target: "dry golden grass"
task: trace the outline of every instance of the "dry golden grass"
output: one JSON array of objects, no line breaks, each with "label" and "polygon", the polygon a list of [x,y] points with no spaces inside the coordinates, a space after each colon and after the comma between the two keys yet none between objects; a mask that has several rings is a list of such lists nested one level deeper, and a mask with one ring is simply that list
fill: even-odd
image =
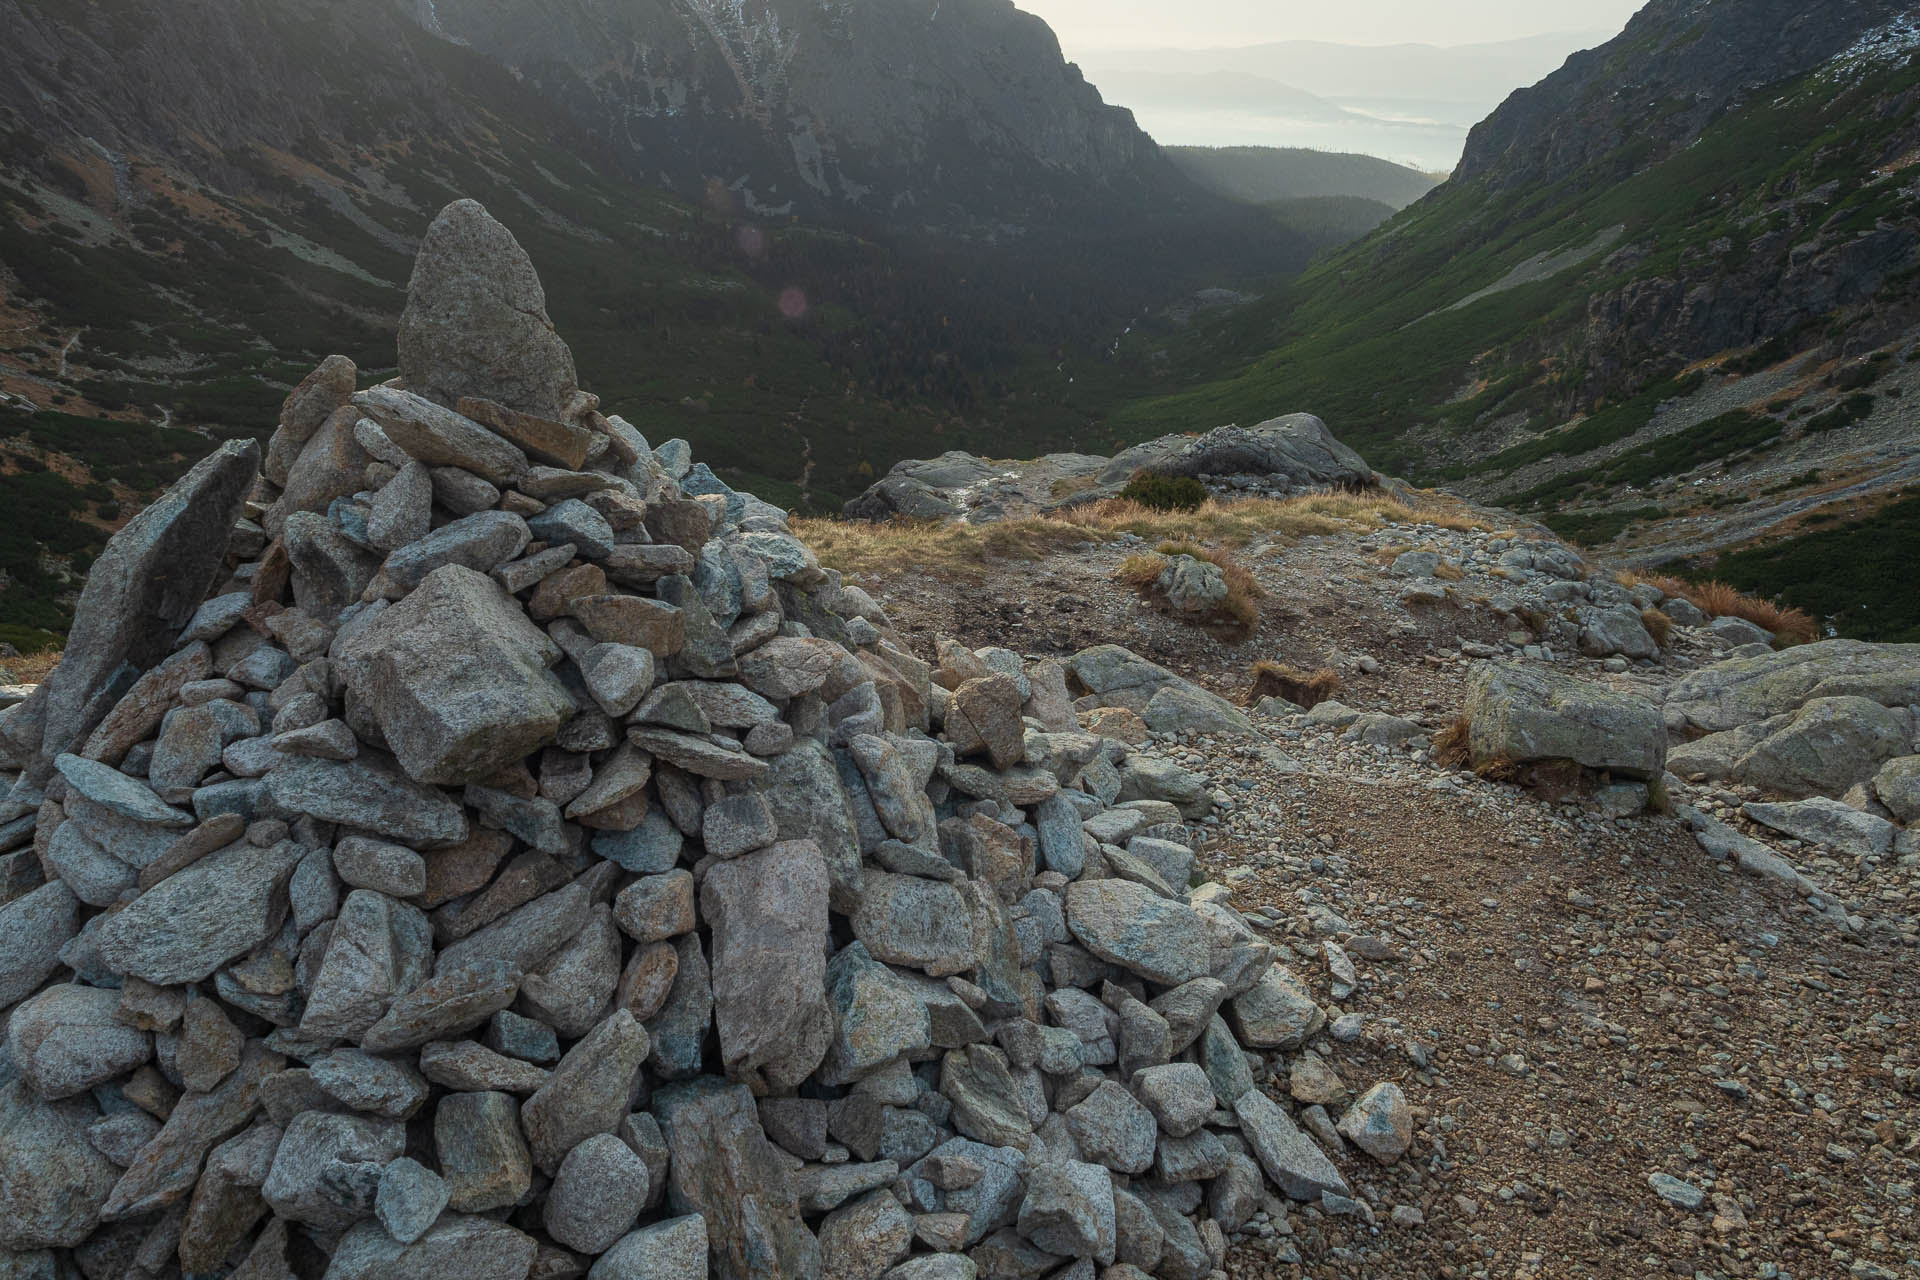
[{"label": "dry golden grass", "polygon": [[1340,688],[1339,674],[1330,668],[1321,668],[1310,672],[1293,665],[1264,660],[1255,664],[1252,671],[1252,684],[1247,697],[1247,705],[1257,705],[1262,698],[1276,697],[1308,709],[1330,699]]},{"label": "dry golden grass", "polygon": [[1158,545],[1155,554],[1133,554],[1125,558],[1113,573],[1115,580],[1148,598],[1159,599],[1158,582],[1171,557],[1186,556],[1212,563],[1221,570],[1228,586],[1228,595],[1213,620],[1231,622],[1248,631],[1257,627],[1260,619],[1259,604],[1266,594],[1246,567],[1227,553],[1188,542],[1168,541]]},{"label": "dry golden grass", "polygon": [[1818,637],[1817,623],[1806,611],[1780,605],[1765,599],[1744,594],[1729,584],[1717,581],[1695,583],[1669,575],[1647,575],[1625,572],[1617,576],[1622,585],[1630,588],[1643,583],[1654,586],[1666,594],[1686,599],[1711,617],[1733,616],[1747,620],[1776,636],[1779,641],[1788,645],[1809,643]]},{"label": "dry golden grass", "polygon": [[1463,581],[1466,576],[1465,571],[1455,563],[1443,559],[1436,568],[1434,574],[1435,578],[1444,581]]},{"label": "dry golden grass", "polygon": [[1435,762],[1442,767],[1450,769],[1464,767],[1470,760],[1469,741],[1469,722],[1463,714],[1456,718],[1433,737],[1431,749]]},{"label": "dry golden grass", "polygon": [[42,684],[59,662],[62,654],[55,652],[45,652],[28,655],[22,658],[0,659],[0,667],[10,673],[19,684],[32,685]]},{"label": "dry golden grass", "polygon": [[1646,609],[1641,612],[1641,618],[1645,627],[1658,646],[1663,649],[1669,647],[1674,623],[1666,614],[1656,609]]},{"label": "dry golden grass", "polygon": [[853,578],[905,571],[951,581],[978,582],[993,561],[1034,561],[1060,550],[1109,539],[1106,531],[1054,519],[1033,517],[982,525],[902,520],[884,523],[851,522],[827,519],[796,519],[791,523],[797,537],[813,551],[822,564]]},{"label": "dry golden grass", "polygon": [[1246,630],[1257,628],[1260,619],[1259,603],[1265,596],[1265,592],[1244,565],[1225,551],[1207,548],[1189,541],[1166,541],[1156,548],[1161,556],[1188,556],[1211,563],[1220,569],[1228,586],[1228,596],[1220,610]]},{"label": "dry golden grass", "polygon": [[1117,581],[1137,591],[1145,592],[1154,586],[1167,564],[1166,558],[1162,555],[1138,553],[1127,556],[1116,569],[1114,576]]},{"label": "dry golden grass", "polygon": [[1084,504],[1047,516],[1026,517],[982,525],[900,520],[878,523],[803,518],[792,521],[793,531],[825,565],[853,577],[909,571],[947,580],[978,581],[993,561],[1035,560],[1062,549],[1127,533],[1152,541],[1183,540],[1235,550],[1269,536],[1296,538],[1352,531],[1369,532],[1394,524],[1428,523],[1462,531],[1489,527],[1462,507],[1439,498],[1417,507],[1376,491],[1316,494],[1286,499],[1211,500],[1192,511],[1160,511],[1117,498]]}]

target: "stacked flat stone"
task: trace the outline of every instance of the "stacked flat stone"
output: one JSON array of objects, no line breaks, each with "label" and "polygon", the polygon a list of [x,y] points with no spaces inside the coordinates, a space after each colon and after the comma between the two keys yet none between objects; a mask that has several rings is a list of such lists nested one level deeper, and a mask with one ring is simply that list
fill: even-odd
[{"label": "stacked flat stone", "polygon": [[[333,357],[292,394],[268,450],[226,446],[117,537],[89,582],[62,667],[0,725],[0,1010],[0,1275],[686,1280],[698,1277],[1208,1276],[1253,1215],[1347,1189],[1331,1160],[1254,1081],[1326,1022],[1312,998],[1217,892],[1195,891],[1185,823],[1210,805],[1200,779],[1079,724],[1066,665],[944,643],[935,664],[909,654],[872,598],[820,567],[774,507],[726,488],[677,441],[657,448],[580,391],[525,254],[475,203],[446,209],[426,236],[401,331],[401,379],[360,391],[352,364]],[[1207,713],[1202,694],[1121,650],[1074,660],[1085,701],[1173,717]],[[1392,1159],[1406,1149],[1406,1103],[1386,1085],[1349,1116],[1351,1140]]]}]

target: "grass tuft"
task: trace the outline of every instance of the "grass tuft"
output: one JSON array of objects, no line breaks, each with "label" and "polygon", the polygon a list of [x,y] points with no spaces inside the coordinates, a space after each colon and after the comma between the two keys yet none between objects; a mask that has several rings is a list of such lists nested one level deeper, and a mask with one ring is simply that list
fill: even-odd
[{"label": "grass tuft", "polygon": [[1441,767],[1451,769],[1462,768],[1468,763],[1470,756],[1469,743],[1469,723],[1466,716],[1462,715],[1457,717],[1433,737],[1431,750],[1435,761]]},{"label": "grass tuft", "polygon": [[1256,705],[1265,697],[1277,697],[1307,709],[1329,700],[1338,690],[1341,682],[1338,673],[1330,668],[1321,668],[1310,672],[1299,667],[1263,659],[1252,668],[1252,684],[1247,697],[1247,705]]},{"label": "grass tuft", "polygon": [[1650,608],[1640,612],[1643,624],[1658,646],[1663,649],[1669,648],[1674,624],[1669,616],[1657,609]]},{"label": "grass tuft", "polygon": [[1711,617],[1733,616],[1747,620],[1774,635],[1777,643],[1788,645],[1810,643],[1818,636],[1818,628],[1812,616],[1800,609],[1783,606],[1763,598],[1743,593],[1728,583],[1717,581],[1697,583],[1669,575],[1644,575],[1629,573],[1621,575],[1621,583],[1629,587],[1643,583],[1655,586],[1669,596],[1686,599]]}]

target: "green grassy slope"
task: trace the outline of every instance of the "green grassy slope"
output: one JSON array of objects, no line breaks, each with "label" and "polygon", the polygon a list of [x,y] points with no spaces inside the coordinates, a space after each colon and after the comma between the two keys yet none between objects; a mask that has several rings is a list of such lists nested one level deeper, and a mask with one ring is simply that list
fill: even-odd
[{"label": "green grassy slope", "polygon": [[[1637,140],[1557,184],[1492,192],[1484,182],[1449,183],[1360,242],[1326,258],[1266,301],[1217,322],[1200,339],[1213,352],[1262,351],[1260,356],[1182,392],[1129,403],[1114,414],[1122,431],[1193,429],[1310,407],[1380,467],[1432,478],[1506,471],[1551,452],[1577,456],[1618,440],[1645,424],[1683,366],[1714,351],[1677,352],[1617,369],[1592,364],[1586,344],[1590,303],[1641,281],[1735,275],[1767,265],[1749,260],[1754,244],[1783,231],[1781,258],[1793,244],[1840,242],[1892,219],[1912,226],[1915,211],[1900,195],[1912,172],[1876,172],[1911,142],[1920,65],[1910,61],[1839,80],[1819,72],[1752,97],[1750,106],[1724,114],[1694,144],[1647,165]],[[1576,267],[1450,309],[1530,261],[1589,245],[1616,227],[1619,236]],[[1534,443],[1493,457],[1462,457],[1466,432],[1504,415],[1522,415]],[[1845,325],[1845,313],[1807,317],[1808,326]],[[1910,271],[1887,291],[1911,294],[1916,284]],[[1195,355],[1188,366],[1204,374],[1208,357]],[[1802,348],[1784,343],[1776,359]]]}]

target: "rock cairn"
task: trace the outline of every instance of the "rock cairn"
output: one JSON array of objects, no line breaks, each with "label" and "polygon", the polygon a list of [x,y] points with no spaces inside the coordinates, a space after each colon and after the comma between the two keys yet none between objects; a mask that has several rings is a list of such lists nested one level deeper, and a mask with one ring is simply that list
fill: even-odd
[{"label": "rock cairn", "polygon": [[[65,662],[0,725],[0,1259],[0,1275],[464,1280],[1026,1276],[1203,1278],[1249,1221],[1347,1190],[1339,1170],[1254,1077],[1325,1024],[1324,1015],[1218,892],[1195,890],[1185,824],[1211,803],[1197,777],[1080,726],[1064,666],[946,644],[933,665],[906,652],[873,599],[819,566],[774,507],[725,488],[676,441],[656,449],[580,391],[525,253],[476,203],[446,209],[425,238],[400,334],[403,379],[359,392],[351,363],[331,358],[292,394],[268,449],[227,445],[116,538],[87,583]],[[1203,697],[1147,663],[1097,652],[1079,665],[1085,706],[1170,707]],[[1377,1085],[1344,1117],[1340,1132],[1383,1161],[1406,1150],[1411,1118],[1397,1088]]]}]

